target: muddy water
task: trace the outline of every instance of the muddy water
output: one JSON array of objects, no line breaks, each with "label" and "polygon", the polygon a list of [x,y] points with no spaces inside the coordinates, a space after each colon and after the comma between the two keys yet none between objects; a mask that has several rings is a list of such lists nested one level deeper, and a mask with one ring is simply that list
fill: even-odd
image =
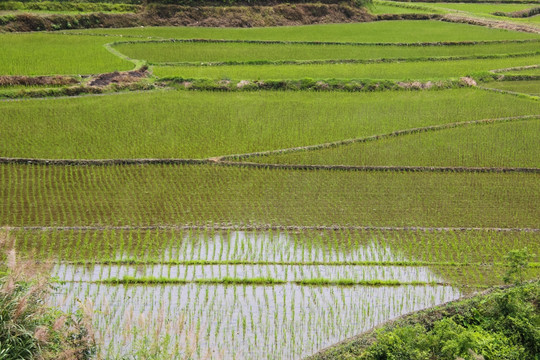
[{"label": "muddy water", "polygon": [[[411,261],[377,241],[353,243],[341,238],[319,239],[312,242],[299,241],[293,234],[254,234],[243,231],[210,236],[188,237],[160,248],[161,253],[142,254],[128,246],[111,254],[110,258],[142,260],[152,258],[153,262],[136,266],[130,265],[95,263],[83,266],[60,262],[53,268],[53,276],[64,281],[50,301],[65,310],[74,311],[83,302],[92,302],[94,325],[102,358],[117,358],[149,348],[148,343],[160,338],[159,348],[173,354],[160,354],[164,358],[185,358],[188,351],[194,359],[298,359],[402,314],[439,304],[460,297],[460,291],[449,286],[405,286],[381,287],[300,286],[293,283],[270,286],[198,284],[168,285],[109,285],[96,282],[113,277],[163,277],[188,280],[231,277],[236,278],[271,278],[289,281],[318,278],[332,279],[421,281],[426,282],[445,282],[427,267],[326,265],[301,265],[294,262],[319,261]],[[289,262],[294,264],[224,265],[177,265],[169,262],[192,260],[227,261],[236,260]],[[160,264],[156,259],[169,263]]]}]

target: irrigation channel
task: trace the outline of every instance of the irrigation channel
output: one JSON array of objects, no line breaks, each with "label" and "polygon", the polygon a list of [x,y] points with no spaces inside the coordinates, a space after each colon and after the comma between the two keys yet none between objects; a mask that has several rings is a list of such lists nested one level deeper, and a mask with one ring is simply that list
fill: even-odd
[{"label": "irrigation channel", "polygon": [[[52,272],[58,286],[50,302],[64,310],[73,311],[80,307],[84,299],[92,299],[92,303],[82,305],[93,309],[94,329],[104,358],[118,358],[145,344],[151,338],[162,339],[160,345],[172,350],[177,346],[195,359],[299,359],[397,316],[459,298],[463,289],[451,285],[435,268],[406,263],[414,261],[393,245],[376,236],[358,240],[354,234],[347,245],[340,239],[328,237],[330,233],[304,236],[294,232],[256,232],[234,231],[210,233],[183,233],[162,246],[156,243],[142,250],[136,246],[149,243],[144,237],[127,241],[121,246],[112,246],[108,258],[99,259],[103,254],[96,250],[93,257],[86,254],[87,249],[77,248],[77,241],[87,236],[88,231],[65,231],[59,238],[73,237],[76,242],[52,243],[56,256]],[[46,258],[41,240],[33,242],[32,237],[50,236],[50,232],[18,232],[19,253],[24,249],[29,256]],[[366,262],[372,265],[337,265],[351,262]],[[130,259],[143,259],[143,263],[131,264]],[[234,264],[238,260],[251,261],[253,264]],[[100,240],[93,232],[96,242]],[[310,262],[318,265],[304,265]]]}]

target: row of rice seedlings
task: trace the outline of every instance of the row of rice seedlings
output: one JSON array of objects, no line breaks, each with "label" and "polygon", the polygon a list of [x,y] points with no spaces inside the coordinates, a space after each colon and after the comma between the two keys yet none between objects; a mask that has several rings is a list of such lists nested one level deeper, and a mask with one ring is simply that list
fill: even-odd
[{"label": "row of rice seedlings", "polygon": [[60,264],[52,272],[52,276],[62,281],[98,281],[105,278],[145,278],[164,279],[169,278],[187,282],[193,282],[202,279],[233,279],[237,278],[258,279],[277,279],[288,282],[311,279],[327,278],[331,280],[336,279],[349,279],[355,282],[371,280],[393,280],[406,283],[417,280],[421,282],[444,282],[441,278],[433,274],[427,267],[383,266],[342,266],[320,265],[316,266],[304,265],[291,265],[287,266],[279,265],[208,265],[204,266],[196,265],[141,265],[137,266],[115,265],[93,265],[87,266]]},{"label": "row of rice seedlings", "polygon": [[395,316],[453,299],[461,295],[451,287],[439,286],[404,286],[354,287],[300,286],[291,284],[267,286],[246,285],[234,286],[203,284],[148,286],[91,284],[81,282],[64,284],[51,302],[67,309],[73,308],[79,299],[94,299],[94,324],[101,346],[102,356],[108,358],[119,357],[133,351],[133,346],[141,341],[141,337],[151,336],[158,330],[161,337],[167,336],[170,341],[165,345],[169,350],[184,346],[194,335],[197,339],[193,358],[203,358],[208,352],[223,351],[221,355],[224,359],[249,358],[274,359],[290,359],[302,357],[342,339],[353,335]]},{"label": "row of rice seedlings", "polygon": [[76,30],[77,33],[85,33],[148,37],[187,39],[234,39],[257,40],[310,41],[361,42],[377,43],[382,42],[399,42],[408,43],[425,42],[490,40],[513,39],[527,39],[536,38],[536,34],[523,33],[470,25],[436,21],[381,21],[372,22],[341,24],[327,24],[289,27],[222,28],[176,27],[153,27],[112,29],[106,28],[82,30]]},{"label": "row of rice seedlings", "polygon": [[472,52],[476,56],[495,54],[510,54],[530,52],[537,52],[539,43],[525,42],[494,44],[474,44],[443,46],[393,46],[353,45],[303,44],[250,43],[172,42],[133,42],[131,43],[118,43],[114,47],[122,53],[133,59],[143,59],[152,63],[190,62],[196,64],[211,62],[258,62],[288,60],[328,60],[351,59],[377,59],[439,57],[454,56],[469,56]]},{"label": "row of rice seedlings", "polygon": [[[494,59],[420,61],[397,63],[377,63],[363,64],[347,63],[335,64],[279,65],[279,79],[302,79],[306,78],[321,79],[383,79],[402,80],[406,79],[413,80],[439,80],[472,75],[476,73],[488,71],[494,69],[516,66],[523,66],[540,63],[540,55]],[[189,65],[165,66],[154,66],[154,74],[159,77],[180,76],[187,79],[203,79],[207,78],[216,79],[250,80],[263,79],[276,79],[276,65],[261,65],[213,66],[193,66]]]},{"label": "row of rice seedlings", "polygon": [[129,70],[133,68],[133,64],[123,60],[106,51],[102,46],[111,39],[93,36],[67,36],[58,34],[42,33],[29,33],[9,34],[5,33],[0,35],[0,41],[3,45],[3,50],[0,54],[0,75],[48,75],[71,74],[92,74],[122,70]]},{"label": "row of rice seedlings", "polygon": [[505,255],[511,250],[527,246],[532,253],[538,254],[532,262],[538,262],[540,254],[540,235],[536,232],[454,231],[393,231],[357,230],[344,228],[340,230],[310,231],[287,231],[281,230],[247,231],[199,229],[179,230],[109,230],[93,231],[61,230],[33,231],[11,230],[10,238],[19,255],[31,259],[46,260],[81,265],[96,263],[122,265],[168,265],[172,266],[191,265],[355,265],[424,266],[428,265],[445,266],[474,266],[482,264],[503,265]]},{"label": "row of rice seedlings", "polygon": [[176,158],[203,158],[312,145],[390,133],[400,130],[474,120],[524,115],[538,114],[539,103],[510,95],[469,88],[430,91],[394,91],[357,93],[303,91],[285,92],[279,91],[238,93],[234,92],[158,91],[147,93],[127,93],[110,96],[0,102],[0,131],[3,137],[0,147],[0,157],[11,157],[62,159]]},{"label": "row of rice seedlings", "polygon": [[511,173],[366,172],[344,171],[307,171],[245,168],[204,165],[106,166],[100,167],[0,165],[0,224],[12,226],[81,226],[209,224],[247,224],[315,225],[356,224],[378,226],[404,226],[538,228],[538,207],[540,196],[539,177],[535,174]]},{"label": "row of rice seedlings", "polygon": [[[435,132],[414,134],[381,140],[374,142],[360,143],[316,150],[247,158],[244,160],[249,162],[291,164],[379,165],[416,166],[460,166],[483,167],[540,167],[540,146],[535,135],[540,132],[540,118],[531,120],[492,124],[485,126],[470,126],[439,131]],[[497,82],[492,84],[494,88],[501,84],[501,88],[510,82]],[[540,95],[540,82],[537,82],[536,90]],[[484,86],[491,87],[490,83]],[[532,90],[534,84],[530,84]]]}]

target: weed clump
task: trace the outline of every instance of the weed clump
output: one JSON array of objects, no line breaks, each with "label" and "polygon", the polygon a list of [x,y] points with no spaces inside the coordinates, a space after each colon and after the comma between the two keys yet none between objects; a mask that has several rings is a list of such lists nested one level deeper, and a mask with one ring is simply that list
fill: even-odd
[{"label": "weed clump", "polygon": [[46,305],[48,297],[53,288],[46,275],[46,265],[37,265],[33,262],[19,262],[15,250],[6,248],[8,241],[6,237],[0,233],[0,248],[2,261],[0,281],[0,359],[89,359],[95,354],[96,348],[94,338],[88,316],[90,309],[87,305],[75,314],[67,314]]}]

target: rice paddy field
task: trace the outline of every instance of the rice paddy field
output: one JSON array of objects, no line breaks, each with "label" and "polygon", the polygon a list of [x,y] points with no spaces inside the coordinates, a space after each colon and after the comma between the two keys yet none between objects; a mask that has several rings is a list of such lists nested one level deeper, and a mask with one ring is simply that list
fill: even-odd
[{"label": "rice paddy field", "polygon": [[[401,315],[444,303],[495,285],[502,285],[507,252],[526,247],[534,256],[524,277],[534,279],[540,277],[540,86],[538,75],[540,34],[444,21],[396,20],[362,23],[260,28],[151,27],[0,34],[0,224],[4,244],[21,258],[49,264],[56,287],[49,304],[73,312],[83,306],[91,310],[100,359],[144,358],[152,350],[155,359],[301,359]],[[15,76],[70,75],[95,92],[87,95],[2,98],[2,94],[42,90],[49,85],[13,84]],[[413,6],[489,12],[522,10],[531,4],[472,4],[394,3],[376,1],[373,12],[423,13]],[[123,89],[118,82],[96,93],[98,74],[148,67],[144,88]],[[215,85],[208,90],[190,87],[194,83]],[[287,82],[299,84],[296,89],[284,89]]]}]

